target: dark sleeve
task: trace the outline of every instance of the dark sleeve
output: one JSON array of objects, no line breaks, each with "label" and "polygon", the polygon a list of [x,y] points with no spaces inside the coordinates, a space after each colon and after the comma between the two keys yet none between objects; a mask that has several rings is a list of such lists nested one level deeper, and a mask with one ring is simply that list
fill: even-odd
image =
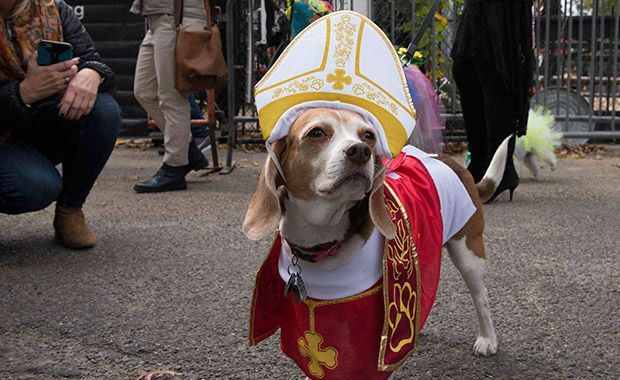
[{"label": "dark sleeve", "polygon": [[71,7],[62,0],[57,0],[56,3],[61,18],[64,42],[72,43],[74,56],[80,58],[80,62],[78,65],[78,69],[90,68],[98,72],[101,76],[103,80],[99,90],[103,92],[113,91],[115,84],[115,75],[109,66],[102,62],[101,57],[95,48],[94,42],[77,16]]},{"label": "dark sleeve", "polygon": [[0,124],[0,136],[8,133],[14,128],[19,125],[28,125],[33,115],[32,110],[23,103],[19,90],[20,81],[16,80],[0,83],[0,113],[1,117]]}]

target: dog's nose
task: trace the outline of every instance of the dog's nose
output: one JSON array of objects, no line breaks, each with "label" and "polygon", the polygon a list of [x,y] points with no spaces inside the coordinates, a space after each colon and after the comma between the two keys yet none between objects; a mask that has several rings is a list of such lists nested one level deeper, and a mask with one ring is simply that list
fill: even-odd
[{"label": "dog's nose", "polygon": [[371,156],[371,149],[366,144],[360,143],[355,143],[346,148],[344,152],[348,158],[352,160],[355,163],[360,165],[368,162]]}]

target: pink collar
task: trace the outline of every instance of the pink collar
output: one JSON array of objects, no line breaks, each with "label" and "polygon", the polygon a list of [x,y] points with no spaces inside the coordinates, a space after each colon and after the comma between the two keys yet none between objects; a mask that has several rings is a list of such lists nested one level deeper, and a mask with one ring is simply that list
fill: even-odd
[{"label": "pink collar", "polygon": [[294,244],[287,240],[283,237],[291,248],[292,254],[294,257],[296,256],[305,261],[314,263],[324,259],[328,257],[332,257],[336,255],[339,249],[343,244],[344,240],[333,241],[316,245],[312,247],[304,247],[298,246]]}]

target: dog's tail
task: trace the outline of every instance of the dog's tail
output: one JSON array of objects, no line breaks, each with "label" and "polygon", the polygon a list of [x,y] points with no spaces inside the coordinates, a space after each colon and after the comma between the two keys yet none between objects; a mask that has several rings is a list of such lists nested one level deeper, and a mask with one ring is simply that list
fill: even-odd
[{"label": "dog's tail", "polygon": [[476,184],[481,202],[486,203],[495,192],[503,177],[507,159],[508,152],[509,140],[514,136],[510,135],[503,141],[496,151],[488,168],[482,180]]}]

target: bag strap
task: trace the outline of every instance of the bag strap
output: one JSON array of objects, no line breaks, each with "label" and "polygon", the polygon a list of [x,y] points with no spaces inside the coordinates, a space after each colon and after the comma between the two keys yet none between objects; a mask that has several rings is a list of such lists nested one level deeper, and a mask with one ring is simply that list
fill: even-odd
[{"label": "bag strap", "polygon": [[174,0],[174,12],[175,24],[177,30],[183,22],[183,18],[184,0]]},{"label": "bag strap", "polygon": [[[184,0],[174,0],[174,13],[176,28],[178,29],[183,22],[184,4]],[[214,23],[213,19],[209,0],[204,0],[205,13],[207,22],[206,30],[211,30],[211,28]]]},{"label": "bag strap", "polygon": [[212,14],[210,3],[210,1],[208,0],[204,0],[204,4],[207,21],[207,30],[210,30],[212,25],[216,24],[215,23],[213,19]]}]

